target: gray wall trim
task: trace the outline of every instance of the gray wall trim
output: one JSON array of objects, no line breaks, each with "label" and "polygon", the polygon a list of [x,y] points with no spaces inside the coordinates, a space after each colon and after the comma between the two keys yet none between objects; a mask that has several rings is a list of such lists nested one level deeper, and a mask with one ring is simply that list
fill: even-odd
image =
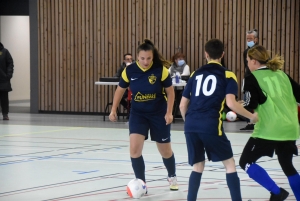
[{"label": "gray wall trim", "polygon": [[29,0],[29,5],[30,35],[30,112],[33,113],[38,113],[39,103],[39,97],[38,66],[38,20],[37,15],[38,17],[37,7],[38,3],[36,2],[39,0]]}]

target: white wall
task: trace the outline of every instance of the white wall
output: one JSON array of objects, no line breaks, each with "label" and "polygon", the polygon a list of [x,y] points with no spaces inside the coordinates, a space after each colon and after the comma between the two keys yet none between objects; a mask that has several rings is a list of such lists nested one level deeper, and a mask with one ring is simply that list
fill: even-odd
[{"label": "white wall", "polygon": [[14,72],[13,77],[11,81],[13,91],[9,93],[9,97],[10,101],[15,100],[30,100],[30,53],[29,22],[29,16],[0,16],[0,40],[6,49],[7,48],[10,52],[14,61]]}]

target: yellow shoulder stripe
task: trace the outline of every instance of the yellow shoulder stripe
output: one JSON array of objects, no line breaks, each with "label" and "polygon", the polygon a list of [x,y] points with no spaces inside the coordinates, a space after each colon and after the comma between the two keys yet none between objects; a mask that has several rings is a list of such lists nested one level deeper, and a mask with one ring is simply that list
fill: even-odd
[{"label": "yellow shoulder stripe", "polygon": [[129,83],[129,80],[127,76],[126,69],[126,67],[122,72],[121,76],[125,82]]},{"label": "yellow shoulder stripe", "polygon": [[168,69],[164,66],[163,65],[162,76],[161,81],[163,81],[168,77],[169,73]]},{"label": "yellow shoulder stripe", "polygon": [[226,77],[227,78],[233,78],[237,83],[237,79],[236,76],[233,72],[229,71],[225,71]]}]

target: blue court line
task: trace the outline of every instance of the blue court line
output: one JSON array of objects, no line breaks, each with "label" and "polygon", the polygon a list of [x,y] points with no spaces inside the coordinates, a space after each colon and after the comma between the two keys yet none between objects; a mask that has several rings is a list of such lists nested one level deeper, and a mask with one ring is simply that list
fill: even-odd
[{"label": "blue court line", "polygon": [[[16,134],[9,134],[0,136],[0,138],[8,137],[21,136],[28,135],[41,134],[55,132],[62,132],[67,130],[71,131],[69,130],[76,130],[84,128],[85,127],[62,127],[62,129],[56,130],[49,130],[43,131],[31,132]],[[23,124],[22,126],[24,126]]]},{"label": "blue court line", "polygon": [[83,181],[96,179],[109,177],[116,176],[124,174],[125,173],[113,173],[115,174],[111,174],[99,176],[87,178],[74,180],[70,181],[63,182],[51,184],[39,186],[28,188],[17,190],[11,191],[0,193],[0,195],[8,194],[12,193],[16,193],[17,192],[31,190],[47,187],[55,186],[64,184],[68,184],[76,182],[80,182]]},{"label": "blue court line", "polygon": [[97,172],[100,170],[95,170],[93,171],[86,171],[88,172],[84,171],[72,171],[77,173],[80,174],[85,174]]},{"label": "blue court line", "polygon": [[50,141],[43,142],[41,141],[37,142],[31,141],[27,141],[23,140],[25,141],[15,140],[0,140],[0,142],[7,142],[11,143],[14,142],[12,143],[21,142],[32,143],[36,143],[41,144],[39,143],[54,144],[70,144],[74,145],[72,144],[77,145],[92,145],[92,144],[76,143],[67,143],[61,142],[63,143],[57,142],[48,142]]},{"label": "blue court line", "polygon": [[[8,156],[11,157],[22,156],[32,154],[44,153],[58,151],[62,151],[70,149],[84,149],[90,147],[92,147],[90,146],[85,146],[81,147],[77,147],[67,148],[54,150],[44,151],[30,153],[15,155]],[[128,145],[109,145],[110,146],[116,146],[114,147],[110,147],[113,148],[119,148],[128,147]],[[102,146],[100,145],[108,146],[104,144],[103,144],[99,144],[95,145],[92,146],[95,146]],[[90,150],[87,150],[84,152],[88,151]],[[95,150],[97,150],[96,148]],[[99,150],[101,150],[100,148]],[[4,158],[3,156],[2,158]]]},{"label": "blue court line", "polygon": [[[25,160],[19,160],[4,162],[0,163],[0,166],[11,164],[26,162],[32,161],[41,160],[52,158],[56,156],[60,156],[63,154],[55,154],[57,155],[43,156],[35,157]],[[79,152],[64,153],[64,155],[67,154],[67,155],[76,154],[80,154],[83,152],[81,151],[77,151]],[[60,150],[56,150],[46,151],[44,152],[62,151],[61,148]],[[12,155],[14,156],[10,156],[13,157],[22,157],[22,155]],[[112,149],[117,147],[111,147],[111,149]],[[90,151],[88,150],[86,151],[82,151],[85,152]],[[75,148],[69,148],[72,149],[77,149]],[[124,147],[122,146],[117,146],[120,147]],[[25,155],[29,155],[27,154],[22,154]],[[128,146],[123,146],[126,147]],[[108,148],[103,148],[106,149]],[[6,157],[1,157],[4,158]],[[35,154],[34,152],[33,154]]]}]

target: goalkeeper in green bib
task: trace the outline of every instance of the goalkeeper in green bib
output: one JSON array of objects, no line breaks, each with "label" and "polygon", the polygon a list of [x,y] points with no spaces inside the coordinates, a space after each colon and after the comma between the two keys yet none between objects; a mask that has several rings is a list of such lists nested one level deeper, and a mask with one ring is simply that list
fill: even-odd
[{"label": "goalkeeper in green bib", "polygon": [[290,77],[281,70],[283,66],[284,62],[281,57],[277,55],[273,58],[270,58],[269,54],[263,46],[257,45],[248,51],[247,59],[251,74],[245,78],[245,93],[249,93],[248,100],[245,101],[248,107],[254,109],[258,114],[259,119],[250,138],[245,146],[239,162],[241,168],[245,170],[250,177],[266,189],[271,193],[270,201],[278,201],[285,200],[289,194],[285,189],[281,188],[273,181],[265,170],[255,162],[260,158],[264,156],[272,157],[274,153],[277,155],[279,163],[284,173],[287,177],[292,190],[295,196],[297,201],[300,201],[300,177],[292,162],[294,155],[298,155],[298,150],[296,145],[296,141],[299,137],[299,125],[297,115],[297,102],[300,103],[300,86]]}]

